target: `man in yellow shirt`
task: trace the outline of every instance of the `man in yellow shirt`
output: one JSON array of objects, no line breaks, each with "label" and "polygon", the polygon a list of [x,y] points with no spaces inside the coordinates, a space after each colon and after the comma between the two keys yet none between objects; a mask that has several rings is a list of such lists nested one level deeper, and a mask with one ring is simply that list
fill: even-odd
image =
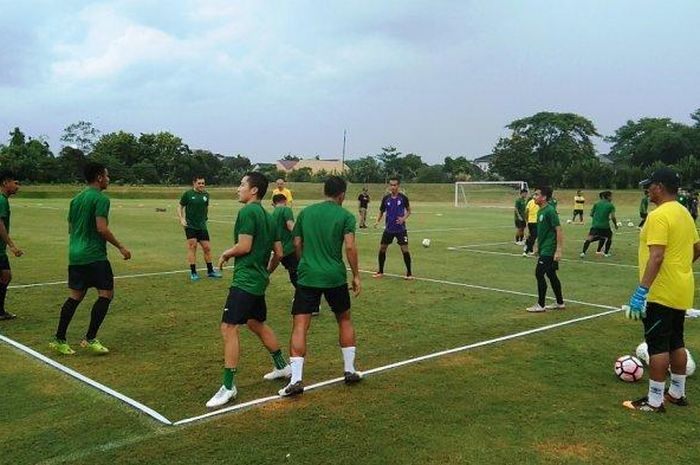
[{"label": "man in yellow shirt", "polygon": [[577,215],[579,218],[579,222],[582,223],[584,222],[583,215],[584,212],[585,198],[583,195],[581,190],[578,190],[576,195],[574,197],[574,206],[572,222],[576,222]]},{"label": "man in yellow shirt", "polygon": [[281,178],[276,180],[276,188],[272,192],[272,197],[278,194],[281,194],[285,196],[287,200],[287,206],[291,206],[293,199],[291,191],[285,187],[285,181]]},{"label": "man in yellow shirt", "polygon": [[[642,318],[649,355],[650,377],[648,395],[635,401],[626,401],[622,404],[627,408],[649,412],[665,412],[664,401],[680,406],[688,405],[685,394],[687,355],[684,342],[685,311],[694,304],[694,278],[692,265],[700,256],[700,239],[689,211],[675,200],[680,182],[679,176],[670,168],[662,168],[655,171],[650,178],[640,183],[649,193],[649,200],[658,206],[649,215],[641,232],[638,254],[640,283],[630,300],[627,316],[632,319]],[[665,379],[670,363],[671,381],[669,389],[665,393]]]},{"label": "man in yellow shirt", "polygon": [[533,246],[537,238],[537,219],[539,210],[539,206],[532,197],[527,204],[525,212],[527,220],[528,232],[528,237],[525,244],[523,256],[533,255]]}]

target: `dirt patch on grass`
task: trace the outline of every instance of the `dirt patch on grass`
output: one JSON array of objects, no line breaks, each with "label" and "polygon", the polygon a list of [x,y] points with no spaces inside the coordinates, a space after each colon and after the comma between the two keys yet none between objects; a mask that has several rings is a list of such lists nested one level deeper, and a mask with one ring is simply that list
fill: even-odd
[{"label": "dirt patch on grass", "polygon": [[602,448],[598,445],[583,443],[572,443],[550,442],[540,443],[535,446],[538,451],[548,459],[570,459],[589,460],[596,457],[600,457],[603,452]]}]

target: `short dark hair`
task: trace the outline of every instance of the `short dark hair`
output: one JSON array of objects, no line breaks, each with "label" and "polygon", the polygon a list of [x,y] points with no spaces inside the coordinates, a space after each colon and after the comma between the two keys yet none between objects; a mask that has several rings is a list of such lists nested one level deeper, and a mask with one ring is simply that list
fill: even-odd
[{"label": "short dark hair", "polygon": [[608,199],[612,196],[612,192],[608,190],[601,192],[601,198]]},{"label": "short dark hair", "polygon": [[552,188],[549,186],[543,186],[539,188],[540,192],[540,194],[546,198],[548,200],[550,200],[552,196],[553,192]]},{"label": "short dark hair", "polygon": [[275,194],[272,198],[272,200],[273,204],[277,204],[287,200],[286,196],[283,194]]},{"label": "short dark hair", "polygon": [[4,171],[0,171],[0,184],[4,183],[6,181],[11,180],[15,180],[17,179],[15,173],[9,170],[2,170]]},{"label": "short dark hair", "polygon": [[388,181],[395,181],[399,184],[401,184],[401,181],[399,177],[397,176],[392,176],[390,177],[389,177]]},{"label": "short dark hair", "polygon": [[342,178],[338,176],[331,176],[324,182],[324,194],[328,197],[335,198],[346,191],[347,187],[346,181]]},{"label": "short dark hair", "polygon": [[269,183],[267,177],[261,173],[256,171],[245,173],[244,177],[248,177],[248,183],[251,188],[256,187],[257,189],[257,199],[263,199],[267,191],[268,185]]},{"label": "short dark hair", "polygon": [[520,190],[521,195],[523,193],[527,193],[529,192],[528,189],[524,189],[524,188]]},{"label": "short dark hair", "polygon": [[205,177],[202,175],[194,175],[192,176],[192,180],[191,182],[193,183],[200,179],[205,180]]},{"label": "short dark hair", "polygon": [[105,174],[106,167],[104,164],[95,162],[88,162],[84,168],[84,174],[85,180],[89,183],[96,181],[99,176]]}]

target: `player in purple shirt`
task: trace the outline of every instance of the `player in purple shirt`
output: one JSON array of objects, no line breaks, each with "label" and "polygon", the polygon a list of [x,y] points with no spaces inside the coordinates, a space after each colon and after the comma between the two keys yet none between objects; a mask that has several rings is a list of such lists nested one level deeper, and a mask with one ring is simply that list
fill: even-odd
[{"label": "player in purple shirt", "polygon": [[384,266],[386,259],[386,251],[389,245],[396,239],[402,251],[406,268],[406,275],[405,279],[413,279],[411,268],[411,256],[408,247],[408,236],[405,222],[411,213],[409,200],[407,196],[399,192],[400,180],[396,177],[389,178],[389,194],[385,195],[381,201],[379,215],[374,226],[376,228],[386,213],[386,226],[381,238],[380,247],[378,255],[379,269],[374,275],[375,278],[381,278],[384,273]]}]

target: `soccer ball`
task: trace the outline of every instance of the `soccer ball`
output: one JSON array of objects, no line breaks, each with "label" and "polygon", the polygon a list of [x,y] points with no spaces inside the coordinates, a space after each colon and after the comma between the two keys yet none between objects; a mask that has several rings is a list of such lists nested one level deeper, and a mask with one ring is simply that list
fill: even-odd
[{"label": "soccer ball", "polygon": [[626,355],[618,358],[614,365],[614,372],[618,378],[626,382],[635,382],[641,379],[644,373],[644,369],[641,361],[634,356]]},{"label": "soccer ball", "polygon": [[426,248],[430,247],[431,243],[431,240],[427,238],[424,238],[422,241],[422,246]]},{"label": "soccer ball", "polygon": [[619,227],[623,226],[622,225],[622,222],[618,222],[617,225]]},{"label": "soccer ball", "polygon": [[571,219],[567,219],[567,224],[571,224],[572,222],[572,220]]},{"label": "soccer ball", "polygon": [[634,223],[630,221],[630,222],[627,223],[627,226],[630,227],[634,227],[635,225]]}]

